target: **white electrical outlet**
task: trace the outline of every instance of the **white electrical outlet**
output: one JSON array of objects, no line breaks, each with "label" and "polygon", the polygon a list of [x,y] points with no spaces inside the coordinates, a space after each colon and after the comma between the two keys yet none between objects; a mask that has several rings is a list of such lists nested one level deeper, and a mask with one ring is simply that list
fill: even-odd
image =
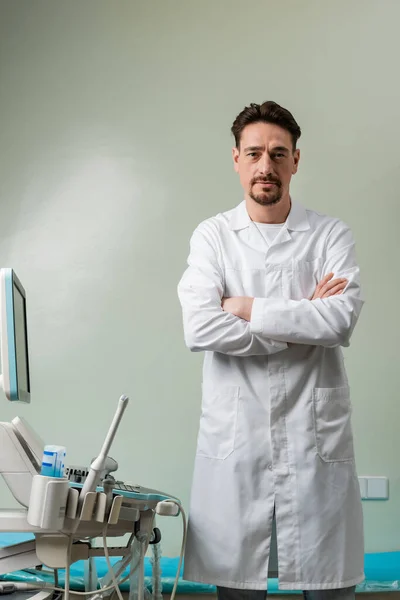
[{"label": "white electrical outlet", "polygon": [[358,478],[360,487],[361,496],[363,500],[387,500],[389,497],[389,482],[387,477],[362,476]]},{"label": "white electrical outlet", "polygon": [[389,490],[388,479],[385,477],[368,477],[368,499],[387,500],[389,497]]}]

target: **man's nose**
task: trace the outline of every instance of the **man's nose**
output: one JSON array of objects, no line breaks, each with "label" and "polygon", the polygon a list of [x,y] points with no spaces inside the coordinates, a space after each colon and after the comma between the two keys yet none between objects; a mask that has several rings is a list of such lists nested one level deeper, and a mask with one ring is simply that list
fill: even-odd
[{"label": "man's nose", "polygon": [[273,172],[273,168],[272,163],[270,156],[266,153],[264,154],[263,154],[259,161],[258,167],[260,174],[261,174],[265,175],[270,172]]}]

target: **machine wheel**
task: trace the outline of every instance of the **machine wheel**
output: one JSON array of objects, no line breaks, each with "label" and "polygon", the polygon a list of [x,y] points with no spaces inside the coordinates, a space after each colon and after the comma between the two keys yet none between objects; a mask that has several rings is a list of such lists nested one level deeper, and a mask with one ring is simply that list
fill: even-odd
[{"label": "machine wheel", "polygon": [[149,544],[152,545],[160,543],[161,539],[161,533],[160,531],[157,527],[153,529],[153,537]]}]

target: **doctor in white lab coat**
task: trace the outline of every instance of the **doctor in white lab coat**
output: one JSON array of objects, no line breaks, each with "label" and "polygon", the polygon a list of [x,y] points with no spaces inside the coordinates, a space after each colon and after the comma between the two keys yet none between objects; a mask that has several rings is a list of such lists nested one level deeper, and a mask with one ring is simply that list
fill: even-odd
[{"label": "doctor in white lab coat", "polygon": [[303,590],[305,597],[332,600],[353,598],[356,584],[363,580],[363,525],[361,501],[354,459],[350,394],[341,348],[347,346],[363,305],[352,233],[345,223],[305,208],[290,197],[289,184],[299,165],[300,128],[289,111],[272,102],[246,107],[235,120],[232,129],[236,143],[232,157],[246,196],[238,207],[203,221],[192,235],[187,268],[177,288],[183,312],[185,344],[194,352],[205,352],[202,386],[202,407],[192,489],[184,578],[216,585],[220,600],[261,600],[266,594],[272,522],[276,518],[280,589]]}]

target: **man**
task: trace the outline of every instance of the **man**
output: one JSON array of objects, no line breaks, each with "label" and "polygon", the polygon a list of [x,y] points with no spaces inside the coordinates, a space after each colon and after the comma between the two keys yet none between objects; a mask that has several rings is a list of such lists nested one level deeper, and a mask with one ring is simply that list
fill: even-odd
[{"label": "man", "polygon": [[192,351],[204,351],[202,406],[193,483],[184,578],[216,585],[220,600],[263,600],[266,591],[272,523],[276,520],[280,589],[303,590],[306,599],[353,599],[356,584],[363,580],[363,530],[361,501],[354,460],[349,389],[341,349],[348,344],[363,304],[360,293],[359,274],[351,230],[339,220],[306,209],[291,199],[289,189],[291,178],[298,168],[300,155],[297,144],[301,131],[292,114],[272,101],[244,108],[231,127],[236,143],[232,156],[246,198],[238,207],[202,222],[192,235],[188,266],[177,288],[183,312],[185,342]]}]

